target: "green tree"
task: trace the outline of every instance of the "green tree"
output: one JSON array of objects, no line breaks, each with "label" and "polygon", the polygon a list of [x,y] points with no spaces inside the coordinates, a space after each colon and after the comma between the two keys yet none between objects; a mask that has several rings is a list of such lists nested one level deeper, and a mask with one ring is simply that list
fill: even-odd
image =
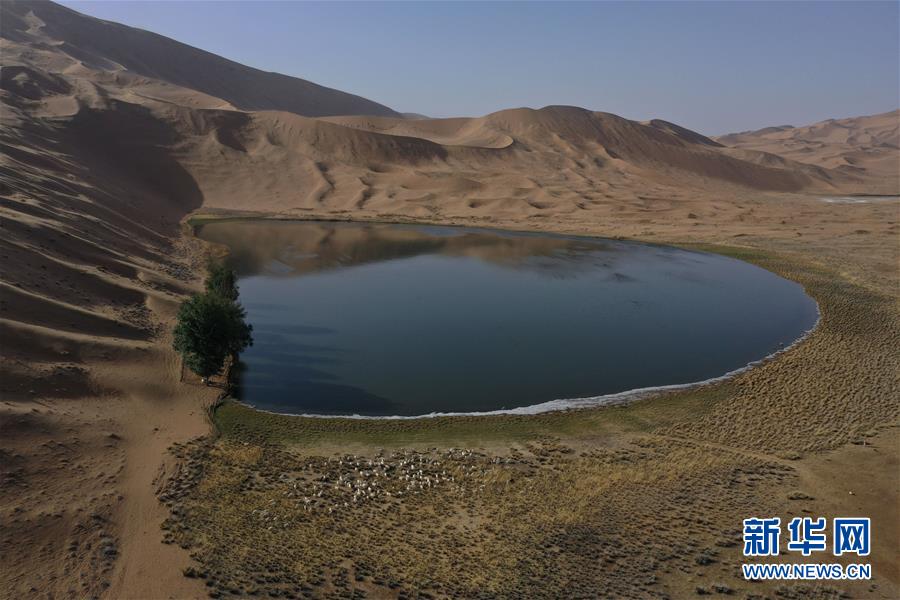
[{"label": "green tree", "polygon": [[211,262],[208,266],[208,274],[205,283],[205,287],[208,292],[220,295],[222,297],[232,301],[237,301],[239,292],[236,280],[236,275],[234,271],[223,263],[215,262]]},{"label": "green tree", "polygon": [[214,293],[196,294],[182,304],[179,310],[174,335],[174,347],[182,356],[189,369],[201,377],[205,384],[210,376],[217,374],[221,371],[228,356],[237,354],[252,344],[252,326],[246,323],[246,314],[240,304]]}]

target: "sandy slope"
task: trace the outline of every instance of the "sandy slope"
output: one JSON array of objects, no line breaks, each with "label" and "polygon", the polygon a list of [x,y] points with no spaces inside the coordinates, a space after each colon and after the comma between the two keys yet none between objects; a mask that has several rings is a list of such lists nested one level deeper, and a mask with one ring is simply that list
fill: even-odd
[{"label": "sandy slope", "polygon": [[575,107],[508,110],[477,118],[404,120],[382,105],[296,79],[250,69],[150,33],[92,19],[46,2],[0,3],[2,29],[0,197],[0,335],[3,341],[0,362],[0,467],[5,485],[0,490],[0,587],[17,597],[40,589],[57,597],[194,595],[203,592],[176,573],[188,563],[185,553],[159,543],[162,511],[154,492],[173,470],[165,447],[207,431],[201,408],[217,391],[180,382],[167,336],[175,303],[198,284],[200,251],[180,237],[180,221],[191,212],[243,211],[282,215],[481,224],[669,240],[753,243],[795,251],[799,240],[855,280],[882,291],[896,287],[896,209],[889,205],[833,205],[820,202],[818,195],[880,191],[897,144],[827,134],[831,149],[880,147],[878,166],[859,171],[830,160],[801,162],[742,146],[730,136],[717,142],[662,120],[640,123]]},{"label": "sandy slope", "polygon": [[[7,43],[27,45],[31,48],[30,62],[40,62],[54,70],[73,72],[102,71],[148,79],[142,92],[152,96],[166,98],[171,93],[166,84],[185,87],[244,110],[282,110],[312,116],[349,114],[398,115],[393,110],[364,98],[277,73],[266,72],[245,66],[154,33],[86,16],[51,2],[10,0],[4,3],[2,33]],[[37,48],[50,38],[53,48]],[[165,82],[156,85],[148,81]]]},{"label": "sandy slope", "polygon": [[868,177],[873,180],[871,190],[889,194],[900,194],[900,165],[897,160],[900,147],[900,109],[877,115],[828,120],[806,126],[794,127],[788,125],[730,134],[717,138],[718,142],[731,147],[768,152],[798,161],[844,172]]}]

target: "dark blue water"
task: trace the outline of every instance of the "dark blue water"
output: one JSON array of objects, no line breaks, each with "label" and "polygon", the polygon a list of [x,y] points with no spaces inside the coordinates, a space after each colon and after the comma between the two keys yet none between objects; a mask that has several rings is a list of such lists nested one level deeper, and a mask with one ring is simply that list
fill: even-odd
[{"label": "dark blue water", "polygon": [[301,414],[419,415],[437,412],[477,412],[535,405],[558,399],[593,397],[635,389],[708,380],[744,366],[790,344],[815,324],[818,309],[800,286],[752,265],[722,256],[630,242],[473,229],[387,225],[244,221],[207,224],[199,231],[202,238],[227,245],[240,279],[240,295],[254,329],[255,344],[242,355],[239,397],[251,405],[274,411]]}]

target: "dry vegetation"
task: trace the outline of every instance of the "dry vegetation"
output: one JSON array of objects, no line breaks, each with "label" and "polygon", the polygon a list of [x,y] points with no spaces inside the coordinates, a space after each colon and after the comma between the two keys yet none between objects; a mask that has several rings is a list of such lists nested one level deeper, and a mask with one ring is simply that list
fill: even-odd
[{"label": "dry vegetation", "polygon": [[[161,495],[172,511],[164,526],[166,542],[186,547],[197,562],[184,575],[204,580],[212,597],[256,595],[282,597],[676,597],[699,594],[738,594],[744,597],[840,597],[842,593],[890,598],[897,588],[866,584],[827,586],[784,586],[739,581],[740,517],[759,514],[788,515],[810,510],[814,496],[800,488],[796,460],[805,452],[834,448],[850,442],[871,444],[881,424],[897,420],[898,320],[891,298],[846,282],[827,269],[754,251],[718,249],[758,263],[802,282],[818,301],[824,314],[819,328],[796,349],[727,382],[619,407],[538,415],[387,421],[295,418],[258,412],[228,401],[214,413],[222,435],[174,448],[187,466]],[[890,523],[882,522],[876,535],[890,536]]]},{"label": "dry vegetation", "polygon": [[[165,526],[173,532],[170,540],[192,548],[201,566],[185,574],[205,578],[213,595],[363,596],[366,592],[407,598],[428,595],[457,597],[664,596],[669,592],[660,580],[668,575],[701,573],[696,582],[712,585],[728,575],[730,560],[720,560],[720,552],[737,544],[738,532],[728,522],[740,506],[769,504],[759,492],[789,476],[789,468],[760,459],[738,457],[698,455],[690,445],[645,438],[619,450],[597,449],[578,452],[556,440],[541,440],[513,447],[502,453],[457,449],[399,450],[324,458],[295,453],[273,445],[245,445],[230,439],[217,444],[206,458],[208,465],[195,491],[173,503],[173,517]],[[675,500],[680,497],[695,499],[689,506]],[[686,524],[694,534],[685,537]]]}]

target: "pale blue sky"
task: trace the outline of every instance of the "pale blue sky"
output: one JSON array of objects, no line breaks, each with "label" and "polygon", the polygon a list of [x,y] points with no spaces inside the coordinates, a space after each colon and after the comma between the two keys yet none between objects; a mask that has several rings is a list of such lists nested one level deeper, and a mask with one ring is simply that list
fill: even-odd
[{"label": "pale blue sky", "polygon": [[531,2],[527,3],[423,2],[89,2],[68,0],[62,3],[87,14],[150,30],[257,68],[289,74],[366,97],[401,111],[420,112],[434,117],[480,115],[506,108],[566,104],[611,112],[633,119],[663,118],[710,135],[782,124],[800,125],[824,119],[883,112],[900,107],[900,2]]}]

